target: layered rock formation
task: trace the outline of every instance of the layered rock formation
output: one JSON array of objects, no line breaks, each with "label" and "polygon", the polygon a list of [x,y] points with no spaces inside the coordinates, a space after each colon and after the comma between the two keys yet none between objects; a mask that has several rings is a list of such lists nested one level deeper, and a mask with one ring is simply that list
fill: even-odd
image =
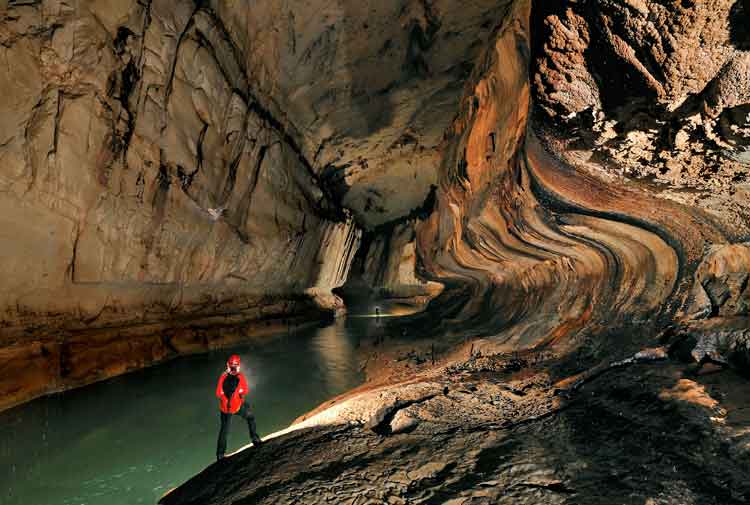
[{"label": "layered rock formation", "polygon": [[[703,89],[736,89],[722,82],[739,72],[716,59],[742,57],[732,38],[742,7],[732,2],[683,2],[674,10],[658,2],[538,2],[505,2],[508,12],[497,21],[465,84],[457,112],[443,139],[434,210],[416,224],[416,262],[419,278],[442,283],[445,289],[421,313],[395,322],[386,333],[408,332],[416,354],[438,341],[445,351],[436,370],[423,358],[410,378],[344,399],[301,422],[267,448],[248,450],[210,468],[163,499],[164,504],[325,502],[450,503],[746,503],[750,496],[739,474],[748,470],[747,417],[742,414],[747,380],[730,372],[705,380],[701,364],[711,361],[747,372],[747,281],[745,203],[739,190],[719,194],[726,208],[676,197],[679,180],[664,188],[606,171],[618,160],[612,156],[603,167],[594,165],[595,144],[578,146],[571,141],[585,129],[565,122],[594,111],[594,118],[625,114],[640,96],[657,122],[679,109],[665,106]],[[702,118],[743,99],[708,99],[685,99],[681,114],[700,102]],[[694,139],[706,145],[714,142],[707,125]],[[706,156],[704,161],[735,169],[734,161]],[[717,186],[730,187],[724,173],[717,173]],[[690,57],[700,51],[714,66]],[[270,463],[269,453],[290,455]],[[677,160],[681,154],[672,148],[665,155]],[[645,65],[641,52],[654,51]]]},{"label": "layered rock formation", "polygon": [[432,306],[446,315],[442,330],[471,330],[508,349],[539,346],[554,343],[579,345],[594,334],[599,346],[610,353],[619,346],[644,345],[635,339],[608,341],[605,333],[628,326],[643,334],[683,314],[689,305],[693,271],[703,257],[705,245],[736,239],[735,229],[717,221],[700,210],[657,198],[647,186],[605,181],[583,167],[568,167],[546,152],[535,135],[527,133],[531,91],[526,71],[530,64],[526,52],[517,47],[529,47],[527,16],[521,15],[507,26],[478,62],[474,74],[466,85],[463,106],[447,136],[435,211],[418,230],[418,246],[423,274],[446,284],[446,289]]}]

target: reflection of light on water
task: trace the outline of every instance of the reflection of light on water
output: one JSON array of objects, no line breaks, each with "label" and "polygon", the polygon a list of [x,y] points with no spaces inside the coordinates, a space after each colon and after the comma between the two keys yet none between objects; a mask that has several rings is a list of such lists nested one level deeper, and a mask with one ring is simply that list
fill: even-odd
[{"label": "reflection of light on water", "polygon": [[[355,324],[339,318],[330,328],[305,327],[294,333],[249,341],[247,345],[179,359],[86,387],[37,400],[0,414],[0,505],[132,505],[138,503],[155,503],[166,491],[175,487],[213,462],[219,419],[214,391],[219,376],[226,368],[226,360],[232,354],[240,355],[261,435],[285,428],[292,420],[333,397],[356,386],[361,382],[355,350],[358,342],[375,325],[373,320],[358,320]],[[247,444],[248,434],[240,419],[234,419],[229,437],[230,449]]]},{"label": "reflection of light on water", "polygon": [[351,365],[356,361],[355,350],[355,345],[347,335],[344,318],[338,318],[332,325],[319,329],[314,339],[315,344],[314,348],[319,355],[324,365],[322,371],[329,385],[329,389],[336,390],[345,390],[351,383]]},{"label": "reflection of light on water", "polygon": [[381,301],[379,305],[368,305],[364,307],[357,307],[362,311],[358,313],[356,309],[347,313],[347,319],[376,319],[388,317],[400,317],[415,314],[424,310],[424,305],[414,305],[390,301]]}]

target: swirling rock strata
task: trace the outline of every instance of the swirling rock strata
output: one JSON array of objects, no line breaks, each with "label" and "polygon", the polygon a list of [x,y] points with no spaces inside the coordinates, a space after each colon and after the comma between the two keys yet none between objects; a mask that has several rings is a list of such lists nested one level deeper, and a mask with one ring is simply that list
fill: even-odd
[{"label": "swirling rock strata", "polygon": [[[619,177],[575,160],[552,123],[530,123],[533,96],[542,93],[528,74],[541,64],[530,31],[531,1],[507,2],[508,11],[496,24],[465,85],[458,112],[444,135],[433,210],[416,223],[416,266],[419,277],[445,286],[421,314],[401,319],[387,330],[410,331],[405,340],[415,348],[439,342],[447,350],[438,369],[420,369],[406,380],[344,399],[303,420],[259,449],[246,450],[208,469],[162,499],[163,504],[312,502],[467,503],[746,503],[750,495],[743,476],[750,464],[747,450],[746,381],[730,372],[713,379],[695,378],[683,364],[668,360],[667,345],[676,333],[703,330],[693,343],[728,354],[739,369],[746,371],[746,246],[740,245],[747,226],[705,206],[666,198],[651,184]],[[556,35],[572,37],[592,29],[589,14],[627,8],[662,14],[654,18],[672,27],[671,17],[659,2],[538,2],[535,12],[567,7],[566,23]],[[702,84],[666,87],[648,78],[615,23],[605,20],[611,46],[640,76],[651,100],[665,100],[712,80],[708,67]],[[583,51],[593,35],[570,43],[583,52],[560,50],[561,64],[571,65],[582,82],[572,98],[587,100],[608,92],[585,67],[591,56]],[[709,18],[705,6],[683,1],[677,10],[691,20]],[[616,19],[634,34],[653,31],[648,19]],[[658,63],[678,74],[685,69],[668,58]],[[277,450],[289,455],[278,460]]]},{"label": "swirling rock strata", "polygon": [[[461,112],[447,135],[448,148],[442,164],[435,212],[418,229],[418,247],[423,275],[447,285],[432,307],[445,314],[444,330],[460,326],[491,338],[492,345],[501,344],[511,348],[540,346],[555,342],[567,342],[575,334],[581,343],[586,334],[629,324],[652,325],[670,318],[686,307],[692,282],[691,275],[703,255],[704,244],[726,241],[726,231],[704,212],[656,198],[647,188],[624,184],[609,184],[584,170],[568,167],[545,152],[536,136],[527,133],[531,91],[526,71],[529,66],[528,48],[528,3],[518,2],[515,16],[501,27],[497,39],[480,59],[474,74],[467,84]],[[623,342],[606,342],[609,352]]]}]

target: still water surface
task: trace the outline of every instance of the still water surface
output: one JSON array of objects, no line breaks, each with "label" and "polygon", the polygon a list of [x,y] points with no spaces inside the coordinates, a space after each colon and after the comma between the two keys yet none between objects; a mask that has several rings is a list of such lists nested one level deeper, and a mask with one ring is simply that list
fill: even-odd
[{"label": "still water surface", "polygon": [[[228,355],[235,352],[240,355],[251,392],[250,401],[254,407],[259,433],[263,436],[288,426],[295,418],[334,396],[359,385],[362,380],[355,353],[360,340],[377,331],[378,320],[366,317],[351,317],[326,327],[305,329],[246,346],[178,359],[156,367],[136,372],[72,391],[37,400],[0,414],[0,503],[7,505],[110,505],[155,504],[159,497],[201,470],[213,461],[219,420],[214,388]],[[233,420],[228,441],[228,453],[249,443],[246,423],[237,416]]]}]

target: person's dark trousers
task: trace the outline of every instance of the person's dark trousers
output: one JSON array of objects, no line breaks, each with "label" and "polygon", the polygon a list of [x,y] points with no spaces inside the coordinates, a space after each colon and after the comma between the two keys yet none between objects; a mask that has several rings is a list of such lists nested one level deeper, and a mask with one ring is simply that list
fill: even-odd
[{"label": "person's dark trousers", "polygon": [[[220,412],[221,427],[220,430],[217,443],[217,460],[223,458],[226,450],[228,432],[233,414],[229,414]],[[251,411],[249,406],[247,403],[243,403],[236,415],[243,417],[246,421],[248,426],[250,438],[254,445],[256,446],[260,445],[261,441],[256,430],[255,418]]]}]

